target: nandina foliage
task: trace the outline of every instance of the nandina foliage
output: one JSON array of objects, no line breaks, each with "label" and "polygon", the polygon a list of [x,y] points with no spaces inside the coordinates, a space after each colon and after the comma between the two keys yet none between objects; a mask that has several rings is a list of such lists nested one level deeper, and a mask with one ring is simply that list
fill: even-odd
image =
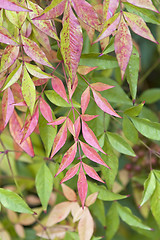
[{"label": "nandina foliage", "polygon": [[[18,154],[15,159],[19,160],[23,151],[34,160],[42,155],[35,148],[35,142],[31,140],[34,133],[41,139],[45,152],[43,160],[57,163],[54,173],[44,162],[36,173],[36,189],[44,211],[46,211],[54,182],[53,175],[62,183],[63,194],[68,199],[55,205],[49,215],[46,225],[45,231],[37,230],[37,235],[46,239],[53,239],[57,236],[62,238],[68,230],[74,231],[70,226],[57,230],[57,235],[55,227],[50,231],[46,229],[63,220],[71,213],[73,217],[73,222],[79,221],[78,226],[78,233],[81,240],[91,239],[94,231],[94,221],[89,208],[96,200],[111,201],[122,199],[128,197],[111,191],[118,171],[118,160],[113,148],[120,153],[135,157],[135,153],[131,146],[138,142],[138,131],[147,138],[160,141],[160,123],[154,123],[144,118],[137,118],[143,108],[144,102],[131,106],[136,100],[137,85],[139,66],[139,49],[132,37],[132,32],[157,44],[157,43],[145,21],[159,24],[157,17],[159,13],[151,0],[142,1],[138,0],[106,0],[102,1],[68,0],[54,0],[43,9],[36,1],[28,0],[2,0],[0,4],[0,32],[1,54],[0,79],[1,97],[1,122],[0,129],[2,136],[7,131],[9,123],[9,132],[13,139],[14,143],[12,151]],[[130,226],[138,228],[146,233],[152,228],[144,224],[127,208],[122,206],[115,201],[107,214],[109,219],[113,213],[117,226],[113,229],[107,230],[107,239],[112,239],[119,226],[119,217]],[[0,202],[8,209],[23,213],[34,213],[32,209],[15,193],[0,188]],[[159,185],[159,173],[151,171],[149,176],[145,183],[145,189],[141,206],[152,196],[152,213],[159,225],[160,223],[156,208],[154,191]],[[129,85],[132,101],[113,80],[105,81],[98,80],[98,75],[103,69],[119,68],[121,81],[126,78]],[[123,130],[125,138],[114,132],[107,132],[106,119],[114,121],[123,121]],[[99,53],[84,54],[84,46],[88,38],[92,47],[96,46],[100,49]],[[63,183],[73,178],[77,180],[77,189],[81,204],[78,201],[76,193]],[[92,122],[103,116],[103,132],[99,132],[93,126]],[[2,140],[2,159],[6,154],[9,163],[8,150]],[[21,192],[10,163],[9,164],[19,193]],[[119,105],[118,98],[121,103],[125,102],[127,106],[118,110]],[[93,185],[94,180],[101,182],[103,185]],[[115,49],[115,58],[113,54],[106,55]],[[102,225],[106,225],[102,219],[98,217]],[[151,184],[154,180],[154,187],[151,191]],[[16,234],[21,235],[19,228]],[[93,180],[88,182],[88,176]],[[4,203],[7,197],[8,204]],[[88,188],[90,194],[87,198]],[[122,101],[120,95],[124,96]]]}]

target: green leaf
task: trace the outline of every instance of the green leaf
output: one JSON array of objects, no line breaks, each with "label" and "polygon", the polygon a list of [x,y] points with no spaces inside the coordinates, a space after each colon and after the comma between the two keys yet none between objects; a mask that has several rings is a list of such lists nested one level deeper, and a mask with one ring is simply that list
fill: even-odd
[{"label": "green leaf", "polygon": [[41,78],[50,78],[52,77],[48,74],[42,71],[38,66],[27,63],[25,63],[25,65],[30,74],[36,77]]},{"label": "green leaf", "polygon": [[47,164],[42,164],[42,165],[38,171],[37,173],[35,182],[38,195],[42,204],[43,208],[43,210],[46,210],[47,208],[48,203],[53,186],[53,177],[49,169],[46,165]]},{"label": "green leaf", "polygon": [[103,159],[106,164],[111,168],[111,170],[107,170],[104,166],[101,165],[100,167],[107,186],[109,190],[111,190],[113,186],[115,178],[117,174],[119,162],[118,163],[118,159],[113,150],[110,144],[106,138],[105,140],[103,149],[107,154],[108,155],[104,155]]},{"label": "green leaf", "polygon": [[141,114],[140,112],[139,118],[145,118],[153,122],[159,122],[159,119],[155,112],[154,112],[150,109],[145,106],[142,108]]},{"label": "green leaf", "polygon": [[19,78],[21,74],[22,68],[22,64],[19,64],[10,74],[6,80],[4,86],[3,85],[3,90],[7,89],[9,87],[15,83]]},{"label": "green leaf", "polygon": [[48,123],[47,120],[41,115],[40,114],[39,121],[39,126],[40,136],[44,145],[45,150],[46,152],[46,156],[49,157],[53,144],[55,136],[56,136],[57,130],[57,126],[55,126],[55,129],[53,126],[49,125],[46,124]]},{"label": "green leaf", "polygon": [[0,201],[1,203],[4,207],[16,212],[23,213],[33,214],[33,212],[22,198],[17,194],[9,190],[0,188]]},{"label": "green leaf", "polygon": [[155,176],[160,183],[160,171],[158,170],[153,170]]},{"label": "green leaf", "polygon": [[134,117],[131,118],[131,119],[137,130],[143,135],[148,138],[155,140],[160,140],[160,125],[159,123],[151,122],[150,120],[146,119],[142,119]]},{"label": "green leaf", "polygon": [[49,6],[45,8],[45,9],[42,13],[42,14],[46,13],[55,7],[64,0],[53,0]]},{"label": "green leaf", "polygon": [[119,223],[120,223],[119,217],[116,204],[117,203],[113,202],[106,216],[106,228],[107,226],[106,232],[106,236],[107,240],[111,240],[117,231],[119,227]]},{"label": "green leaf", "polygon": [[116,203],[117,207],[118,213],[120,217],[124,222],[132,227],[140,228],[143,229],[148,230],[152,230],[151,228],[144,224],[142,222],[137,216],[133,215],[133,214],[129,208],[127,207],[121,206],[118,202]]},{"label": "green leaf", "polygon": [[105,218],[105,213],[104,202],[102,200],[98,199],[97,198],[95,205],[91,205],[90,208],[90,209],[93,214],[100,222],[104,227],[106,223]]},{"label": "green leaf", "polygon": [[144,103],[142,103],[136,106],[134,106],[124,111],[125,114],[131,117],[134,117],[139,115],[144,105]]},{"label": "green leaf", "polygon": [[109,69],[116,68],[118,67],[118,63],[115,57],[107,55],[99,56],[100,55],[96,53],[93,53],[89,54],[82,54],[81,56],[79,65],[82,65],[94,67],[96,66],[99,67],[95,70]]},{"label": "green leaf", "polygon": [[126,115],[124,115],[123,118],[123,126],[122,124],[123,128],[123,132],[126,138],[130,141],[135,144],[138,142],[138,133],[132,122],[130,121]]},{"label": "green leaf", "polygon": [[145,101],[146,104],[151,104],[159,100],[160,100],[160,89],[154,88],[153,89],[149,89],[143,92],[139,99],[141,101]]},{"label": "green leaf", "polygon": [[97,185],[96,183],[88,182],[88,186],[90,191],[92,192],[90,193],[99,192],[98,197],[98,199],[105,201],[111,201],[123,199],[127,197],[128,196],[118,194],[111,192],[108,190],[107,189],[105,186],[101,185]]},{"label": "green leaf", "polygon": [[106,54],[111,52],[114,51],[114,41],[115,37],[112,37],[109,43],[103,52],[103,54]]},{"label": "green leaf", "polygon": [[[45,92],[45,93],[47,97],[51,102],[57,106],[64,107],[72,107],[72,105],[68,103],[53,90],[48,90],[46,91]],[[75,107],[79,108],[81,107],[79,103],[72,99],[73,105]]]},{"label": "green leaf", "polygon": [[25,67],[24,68],[24,73],[22,81],[22,92],[24,99],[26,103],[29,108],[31,114],[32,116],[33,111],[36,98],[36,92],[34,84],[27,71]]},{"label": "green leaf", "polygon": [[114,148],[119,152],[130,156],[134,156],[132,157],[136,156],[136,155],[130,145],[119,135],[115,133],[107,132],[107,134],[109,141],[113,148]]},{"label": "green leaf", "polygon": [[154,217],[158,225],[160,226],[160,182],[158,181],[156,181],[156,187],[154,193],[151,198],[151,210]]},{"label": "green leaf", "polygon": [[151,171],[148,177],[144,183],[144,188],[143,197],[142,201],[140,205],[141,206],[146,202],[149,200],[153,193],[156,187],[156,179],[154,175],[153,171]]},{"label": "green leaf", "polygon": [[133,48],[132,52],[126,71],[127,81],[129,85],[131,94],[132,95],[132,99],[136,99],[137,87],[138,78],[139,66],[139,55],[138,51],[134,45]]}]

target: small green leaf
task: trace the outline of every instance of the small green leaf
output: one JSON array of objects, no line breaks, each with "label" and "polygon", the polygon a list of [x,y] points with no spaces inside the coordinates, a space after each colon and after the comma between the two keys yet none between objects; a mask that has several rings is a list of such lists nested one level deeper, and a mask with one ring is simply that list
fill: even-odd
[{"label": "small green leaf", "polygon": [[111,52],[114,51],[114,41],[115,37],[112,37],[109,43],[103,52],[103,54],[106,54]]},{"label": "small green leaf", "polygon": [[146,137],[154,140],[160,140],[160,125],[159,123],[151,122],[150,120],[146,119],[142,119],[134,117],[131,118],[131,119],[134,125],[139,132]]},{"label": "small green leaf", "polygon": [[109,190],[111,190],[113,186],[115,178],[117,174],[119,162],[118,163],[118,159],[113,150],[111,145],[110,144],[106,138],[105,140],[103,149],[107,154],[108,155],[104,155],[103,159],[106,164],[111,168],[111,170],[107,170],[104,166],[101,165],[100,167],[107,186]]},{"label": "small green leaf", "polygon": [[152,230],[151,228],[144,224],[142,222],[137,216],[133,215],[133,214],[129,208],[127,207],[121,206],[118,202],[116,203],[117,207],[118,213],[120,217],[124,222],[132,227],[140,228],[143,229],[148,230]]},{"label": "small green leaf", "polygon": [[23,213],[33,214],[33,212],[22,198],[17,194],[9,190],[4,189],[0,188],[0,201],[1,203],[4,207],[16,212]]},{"label": "small green leaf", "polygon": [[49,125],[46,124],[48,123],[47,120],[41,115],[40,114],[39,121],[39,126],[40,136],[44,145],[45,150],[46,152],[46,156],[49,157],[53,144],[55,136],[56,136],[57,130],[57,126],[55,126],[55,129],[53,126]]},{"label": "small green leaf", "polygon": [[130,141],[135,144],[138,142],[138,133],[132,122],[128,118],[125,114],[123,117],[123,126],[122,124],[123,128],[123,132],[126,138]]},{"label": "small green leaf", "polygon": [[109,189],[108,191],[106,187],[101,185],[97,185],[96,183],[88,182],[88,186],[90,191],[92,192],[90,193],[99,192],[98,197],[98,199],[105,201],[111,201],[123,199],[127,197],[128,196],[117,194],[109,191]]},{"label": "small green leaf", "polygon": [[144,183],[144,186],[143,199],[140,205],[141,206],[146,202],[149,200],[153,193],[156,187],[156,179],[153,173],[153,171],[151,171],[148,177]]},{"label": "small green leaf", "polygon": [[124,111],[125,114],[131,117],[134,117],[139,115],[144,105],[144,103],[142,103],[136,106],[134,106]]},{"label": "small green leaf", "polygon": [[160,182],[158,181],[156,181],[156,187],[154,193],[151,198],[151,210],[154,217],[159,226],[160,226]]},{"label": "small green leaf", "polygon": [[[47,97],[51,102],[57,106],[64,107],[71,107],[71,104],[69,104],[61,97],[53,90],[49,90],[45,91],[45,93]],[[75,107],[79,108],[81,107],[79,103],[72,99],[73,105]],[[68,95],[67,96],[68,98]]]},{"label": "small green leaf", "polygon": [[149,89],[143,92],[139,99],[141,101],[145,101],[146,104],[151,104],[159,100],[160,100],[160,89],[156,88],[152,88],[154,89]]},{"label": "small green leaf", "polygon": [[120,223],[119,217],[117,209],[116,204],[117,203],[113,202],[106,216],[106,228],[107,226],[106,232],[106,236],[107,240],[111,240],[117,231],[119,227],[119,223]]},{"label": "small green leaf", "polygon": [[107,132],[107,135],[110,143],[113,147],[114,148],[121,153],[132,156],[134,156],[132,157],[136,156],[136,155],[130,145],[119,135],[115,133]]},{"label": "small green leaf", "polygon": [[24,99],[26,103],[29,108],[31,114],[32,116],[33,111],[36,98],[36,92],[34,84],[28,73],[26,69],[26,67],[24,67],[24,73],[22,81],[22,92]]},{"label": "small green leaf", "polygon": [[38,171],[36,176],[36,180],[35,180],[37,192],[43,207],[43,210],[46,210],[47,208],[48,203],[53,186],[53,177],[49,169],[46,165],[47,164],[42,164],[42,165]]},{"label": "small green leaf", "polygon": [[131,55],[127,68],[126,73],[127,79],[128,85],[129,83],[130,90],[132,97],[132,99],[136,99],[137,87],[138,78],[139,66],[139,54],[137,48],[133,46],[132,54]]}]

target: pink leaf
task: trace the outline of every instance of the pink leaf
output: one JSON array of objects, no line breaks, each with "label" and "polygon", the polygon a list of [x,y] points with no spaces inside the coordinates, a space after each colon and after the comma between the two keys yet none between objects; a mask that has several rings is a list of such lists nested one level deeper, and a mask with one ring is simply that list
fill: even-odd
[{"label": "pink leaf", "polygon": [[96,91],[92,89],[93,94],[94,98],[95,101],[99,108],[103,109],[102,110],[110,115],[111,115],[121,118],[114,110],[105,98],[101,96],[101,94]]},{"label": "pink leaf", "polygon": [[40,86],[44,84],[49,80],[45,78],[41,79],[37,78],[32,78],[33,82],[35,86]]},{"label": "pink leaf", "polygon": [[81,146],[82,150],[86,157],[95,162],[104,166],[108,168],[110,168],[102,159],[99,154],[94,150],[96,149],[94,149],[88,145],[80,141]]},{"label": "pink leaf", "polygon": [[36,62],[54,69],[53,67],[48,61],[45,54],[37,44],[33,41],[23,36],[22,37],[22,42],[25,53],[30,57]]},{"label": "pink leaf", "polygon": [[90,240],[93,234],[94,230],[94,222],[89,210],[87,207],[85,207],[83,215],[82,215],[80,220],[78,224],[78,232],[80,240]]},{"label": "pink leaf", "polygon": [[76,194],[71,188],[64,184],[61,185],[62,187],[63,192],[64,196],[68,199],[66,200],[73,201],[71,202],[77,201],[77,197]]},{"label": "pink leaf", "polygon": [[50,107],[43,98],[40,98],[40,110],[44,118],[49,122],[53,122],[52,112]]},{"label": "pink leaf", "polygon": [[55,91],[56,92],[67,102],[69,103],[67,97],[66,93],[65,88],[62,81],[57,77],[55,76],[53,76],[51,81],[52,85],[52,86]]},{"label": "pink leaf", "polygon": [[96,180],[100,182],[104,183],[104,182],[99,176],[93,168],[83,163],[83,166],[85,171],[87,175]]},{"label": "pink leaf", "polygon": [[61,53],[63,57],[64,61],[65,64],[68,71],[68,73],[72,83],[75,81],[76,74],[78,66],[78,62],[79,64],[81,54],[83,42],[82,30],[80,24],[78,20],[75,16],[73,12],[70,4],[67,0],[65,9],[62,24],[63,22],[63,27],[60,35],[61,37]]},{"label": "pink leaf", "polygon": [[66,181],[70,179],[75,176],[79,169],[80,163],[77,163],[77,164],[68,170],[64,178],[61,180],[61,184]]},{"label": "pink leaf", "polygon": [[75,128],[73,123],[70,118],[67,118],[67,127],[71,134],[75,137]]},{"label": "pink leaf", "polygon": [[45,49],[49,53],[52,55],[52,51],[49,39],[47,35],[36,27],[33,27],[33,31],[36,38],[39,42]]},{"label": "pink leaf", "polygon": [[69,99],[71,99],[73,94],[75,91],[78,85],[78,78],[76,74],[75,80],[72,85],[71,81],[69,77],[67,84],[69,95]]},{"label": "pink leaf", "polygon": [[34,156],[34,153],[32,145],[30,138],[26,139],[23,143],[20,143],[23,136],[23,134],[21,130],[22,128],[22,122],[20,118],[16,112],[17,111],[14,111],[10,119],[9,124],[10,132],[12,136],[15,141],[26,153],[32,157]]},{"label": "pink leaf", "polygon": [[2,102],[2,113],[3,117],[4,127],[5,128],[14,110],[14,99],[13,94],[10,88],[9,88],[5,90],[3,95]]},{"label": "pink leaf", "polygon": [[118,30],[115,37],[115,44],[114,42],[116,55],[118,61],[119,67],[120,65],[121,75],[122,79],[123,79],[125,71],[129,61],[132,51],[132,38],[130,32],[126,23],[124,20],[123,15],[121,18],[121,21],[119,25]]},{"label": "pink leaf", "polygon": [[106,84],[105,84],[101,82],[98,82],[94,83],[90,85],[91,87],[92,88],[97,91],[102,91],[107,90],[114,87],[115,86],[113,86]]},{"label": "pink leaf", "polygon": [[84,208],[84,205],[87,194],[88,186],[86,177],[82,167],[82,166],[81,164],[78,178],[77,186],[80,199],[82,204],[82,208]]},{"label": "pink leaf", "polygon": [[151,32],[150,33],[150,29],[147,26],[145,22],[141,17],[136,15],[136,14],[124,12],[124,16],[128,24],[135,33],[147,39],[156,43],[158,43],[154,38]]},{"label": "pink leaf", "polygon": [[3,8],[7,10],[19,12],[20,11],[27,12],[31,11],[30,10],[20,4],[18,0],[1,0],[0,3],[0,8]]},{"label": "pink leaf", "polygon": [[134,5],[139,7],[148,9],[153,11],[158,12],[158,11],[154,6],[151,0],[144,0],[146,1],[142,0],[128,0],[126,1]]},{"label": "pink leaf", "polygon": [[99,22],[98,16],[92,5],[90,5],[87,1],[83,0],[78,0],[80,1],[74,0],[72,0],[73,6],[77,15],[78,15],[78,17],[88,25],[95,29],[99,30],[100,20]]},{"label": "pink leaf", "polygon": [[56,173],[55,177],[67,167],[72,163],[75,157],[77,150],[77,142],[73,144],[64,155],[61,162],[60,166],[57,173]]},{"label": "pink leaf", "polygon": [[7,46],[4,50],[1,60],[1,64],[0,71],[1,72],[7,69],[14,63],[18,56],[19,52],[19,47],[15,46],[9,46],[11,45]]},{"label": "pink leaf", "polygon": [[18,44],[16,40],[14,38],[8,31],[8,30],[1,26],[0,27],[0,42],[11,45],[17,46]]},{"label": "pink leaf", "polygon": [[53,25],[51,21],[52,20],[33,20],[33,18],[37,17],[39,15],[43,12],[43,9],[38,5],[34,3],[28,1],[28,6],[32,11],[33,9],[33,11],[29,13],[30,18],[31,18],[34,25],[43,32],[53,38],[57,40],[59,40],[59,39],[56,33],[56,29]]},{"label": "pink leaf", "polygon": [[81,104],[82,114],[84,114],[88,106],[90,99],[90,89],[88,86],[85,91],[82,93],[81,98]]},{"label": "pink leaf", "polygon": [[98,194],[98,192],[96,192],[92,194],[87,197],[85,205],[88,207],[93,204],[94,204],[97,198]]},{"label": "pink leaf", "polygon": [[[36,20],[42,20],[53,19],[61,15],[64,11],[66,0],[63,0],[58,4],[52,8],[51,5],[55,0],[53,0],[52,3],[44,10],[45,12],[45,13],[38,17],[34,18]],[[50,8],[51,8],[50,10],[47,12],[48,7],[49,9]]]},{"label": "pink leaf", "polygon": [[29,114],[25,122],[23,129],[22,128],[23,133],[23,137],[21,141],[21,143],[23,142],[29,137],[36,127],[38,123],[39,115],[39,113],[38,104],[33,115],[32,116]]},{"label": "pink leaf", "polygon": [[67,137],[67,126],[66,122],[65,122],[60,129],[55,138],[54,140],[51,156],[51,158],[62,148],[66,141]]},{"label": "pink leaf", "polygon": [[79,22],[80,22],[82,28],[85,29],[89,38],[91,44],[93,41],[94,36],[95,32],[95,29],[88,25],[79,18]]},{"label": "pink leaf", "polygon": [[78,69],[77,72],[82,75],[86,75],[98,67],[92,67],[80,65],[79,67],[78,65]]},{"label": "pink leaf", "polygon": [[104,21],[107,20],[113,16],[115,12],[118,7],[119,3],[119,0],[104,0],[103,3],[103,17]]},{"label": "pink leaf", "polygon": [[102,148],[101,148],[95,135],[93,132],[83,120],[82,122],[82,133],[84,138],[86,142],[100,151],[105,154],[105,153]]},{"label": "pink leaf", "polygon": [[61,117],[57,118],[57,119],[53,121],[48,123],[47,125],[52,125],[53,126],[62,124],[66,119],[66,117]]},{"label": "pink leaf", "polygon": [[75,135],[76,139],[78,139],[80,132],[81,126],[80,121],[80,117],[78,117],[75,122],[74,125],[75,131]]},{"label": "pink leaf", "polygon": [[81,119],[84,121],[90,121],[99,116],[100,115],[93,115],[83,114],[85,115],[81,115]]},{"label": "pink leaf", "polygon": [[93,42],[95,43],[109,36],[116,30],[118,25],[120,21],[120,14],[116,14],[112,17],[106,22],[105,23],[103,27],[103,31],[102,32],[96,40],[96,41]]}]

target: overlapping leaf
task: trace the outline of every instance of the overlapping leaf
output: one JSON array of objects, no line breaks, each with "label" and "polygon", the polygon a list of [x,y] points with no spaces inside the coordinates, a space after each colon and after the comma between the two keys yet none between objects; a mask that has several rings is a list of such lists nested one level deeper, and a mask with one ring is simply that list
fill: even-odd
[{"label": "overlapping leaf", "polygon": [[63,57],[65,65],[66,65],[71,82],[74,82],[76,75],[76,73],[81,54],[83,42],[82,30],[77,18],[75,16],[72,10],[71,6],[69,2],[67,2],[66,5],[63,18],[63,26],[60,36],[61,34],[61,53]]}]

